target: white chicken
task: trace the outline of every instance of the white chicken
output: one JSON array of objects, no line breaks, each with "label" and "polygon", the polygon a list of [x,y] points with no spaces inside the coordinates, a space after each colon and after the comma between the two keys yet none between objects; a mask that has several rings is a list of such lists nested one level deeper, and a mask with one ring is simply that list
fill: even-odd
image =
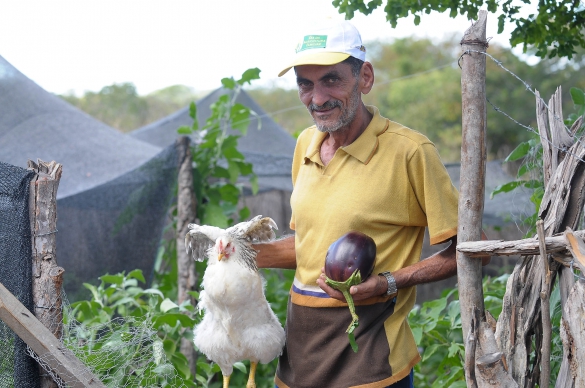
[{"label": "white chicken", "polygon": [[188,225],[190,230],[185,237],[186,250],[198,261],[202,261],[204,257],[209,257],[208,264],[202,280],[203,290],[200,294],[199,309],[204,310],[204,318],[194,329],[194,344],[205,355],[220,366],[223,377],[223,388],[228,388],[234,363],[245,360],[250,360],[250,372],[246,388],[255,388],[255,373],[258,362],[268,363],[281,354],[285,339],[284,331],[278,319],[271,309],[264,295],[264,280],[258,271],[256,260],[256,251],[250,246],[254,242],[266,242],[276,238],[273,229],[277,229],[276,223],[269,217],[256,216],[250,221],[240,223],[225,230],[212,226]]}]

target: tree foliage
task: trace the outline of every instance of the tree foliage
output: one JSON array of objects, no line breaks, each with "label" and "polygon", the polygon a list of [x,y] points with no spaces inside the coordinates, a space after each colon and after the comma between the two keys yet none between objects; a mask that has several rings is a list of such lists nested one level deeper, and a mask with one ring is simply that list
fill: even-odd
[{"label": "tree foliage", "polygon": [[[571,59],[577,47],[585,48],[584,26],[585,22],[585,7],[580,0],[539,0],[536,12],[525,17],[520,15],[523,7],[530,4],[530,0],[506,0],[501,2],[494,0],[478,0],[462,1],[440,0],[427,1],[411,0],[387,0],[384,9],[388,21],[395,29],[398,19],[413,15],[415,25],[419,24],[423,13],[428,14],[434,11],[443,13],[449,11],[449,16],[453,18],[459,14],[476,21],[480,9],[485,6],[490,13],[498,14],[498,33],[502,33],[506,22],[516,26],[511,34],[510,44],[514,47],[522,43],[525,53],[529,45],[536,48],[536,55],[543,58],[564,57]],[[352,19],[356,11],[368,15],[383,4],[383,0],[333,0],[333,5],[348,19]]]},{"label": "tree foliage", "polygon": [[80,97],[73,94],[64,95],[60,97],[97,119],[123,132],[127,132],[136,129],[168,115],[182,108],[199,96],[193,89],[182,85],[176,85],[165,88],[145,96],[140,96],[133,83],[121,83],[103,87],[98,93],[89,91]]}]

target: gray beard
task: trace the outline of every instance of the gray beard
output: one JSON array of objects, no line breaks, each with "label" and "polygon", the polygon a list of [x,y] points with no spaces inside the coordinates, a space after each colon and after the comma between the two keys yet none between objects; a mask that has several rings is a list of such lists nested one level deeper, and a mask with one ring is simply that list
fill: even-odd
[{"label": "gray beard", "polygon": [[318,130],[325,133],[333,133],[348,127],[350,123],[354,120],[358,110],[360,101],[360,94],[358,91],[358,82],[356,82],[349,101],[349,105],[345,109],[341,101],[337,100],[328,101],[321,106],[310,104],[308,108],[310,112],[321,109],[330,109],[334,107],[339,107],[341,111],[341,115],[336,122],[329,124],[318,123],[314,118],[313,120]]}]

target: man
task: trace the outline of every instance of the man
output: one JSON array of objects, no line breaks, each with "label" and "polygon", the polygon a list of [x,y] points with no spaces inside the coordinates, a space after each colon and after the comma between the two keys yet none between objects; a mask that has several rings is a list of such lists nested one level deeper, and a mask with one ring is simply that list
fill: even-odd
[{"label": "man", "polygon": [[[374,83],[374,68],[365,59],[365,50],[359,32],[348,22],[343,21],[309,32],[299,44],[295,58],[278,76],[294,67],[300,99],[313,118],[315,125],[307,129],[299,136],[293,160],[292,173],[294,189],[291,198],[292,215],[291,226],[296,235],[268,244],[259,244],[257,261],[260,267],[297,269],[289,302],[286,327],[287,342],[279,363],[275,381],[278,388],[355,387],[412,387],[412,367],[421,359],[406,319],[415,302],[417,284],[440,280],[456,274],[457,194],[433,144],[423,135],[382,117],[376,107],[363,105],[361,94],[368,94]],[[355,335],[360,351],[353,353],[345,331],[351,319],[342,293],[326,285],[322,269],[329,244],[351,230],[358,230],[373,238],[378,246],[374,274],[350,290],[360,319]],[[447,248],[425,260],[420,260],[425,227],[429,228],[431,245],[451,241]]]}]

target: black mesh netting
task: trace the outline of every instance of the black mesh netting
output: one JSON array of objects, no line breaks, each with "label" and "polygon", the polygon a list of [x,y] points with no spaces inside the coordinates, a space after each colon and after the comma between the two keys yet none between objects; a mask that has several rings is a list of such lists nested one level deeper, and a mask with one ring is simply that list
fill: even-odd
[{"label": "black mesh netting", "polygon": [[[33,312],[32,285],[31,236],[28,206],[30,180],[34,173],[25,169],[0,162],[0,282],[22,303]],[[26,345],[13,331],[0,320],[0,387],[5,388],[13,387],[22,388],[39,387],[38,370],[35,361],[27,354]]]},{"label": "black mesh netting", "polygon": [[[141,269],[147,279],[151,279],[154,261],[173,194],[178,170],[177,146],[171,145],[143,165],[104,184],[57,201],[58,220],[57,251],[57,263],[65,269],[65,289],[70,300],[77,300],[87,297],[83,292],[88,292],[81,284],[85,282],[96,283],[99,276],[137,269]],[[66,165],[62,173],[66,175]]]},{"label": "black mesh netting", "polygon": [[[171,145],[141,166],[108,182],[81,193],[57,201],[58,214],[57,263],[64,268],[74,292],[81,282],[94,282],[101,274],[142,269],[148,279],[152,271],[154,260],[174,191],[178,166],[177,146]],[[141,370],[140,378],[147,382],[146,386],[154,386],[161,381],[172,387],[184,387],[172,365],[165,361],[162,342],[150,321],[118,317],[99,325],[85,326],[73,319],[67,297],[63,297],[63,312],[70,318],[63,325],[62,344],[83,362],[88,369],[108,387],[119,388],[135,386],[132,379],[126,379],[122,371]],[[0,282],[30,310],[34,311],[32,294],[31,237],[28,202],[29,196],[29,181],[35,173],[0,161]],[[39,369],[36,362],[46,367],[51,354],[35,354],[0,320],[0,388],[39,387]],[[72,385],[73,377],[88,373],[84,370],[72,370],[62,375],[46,368],[44,374],[49,373],[60,388]],[[147,369],[154,370],[156,374],[143,375]]]}]

